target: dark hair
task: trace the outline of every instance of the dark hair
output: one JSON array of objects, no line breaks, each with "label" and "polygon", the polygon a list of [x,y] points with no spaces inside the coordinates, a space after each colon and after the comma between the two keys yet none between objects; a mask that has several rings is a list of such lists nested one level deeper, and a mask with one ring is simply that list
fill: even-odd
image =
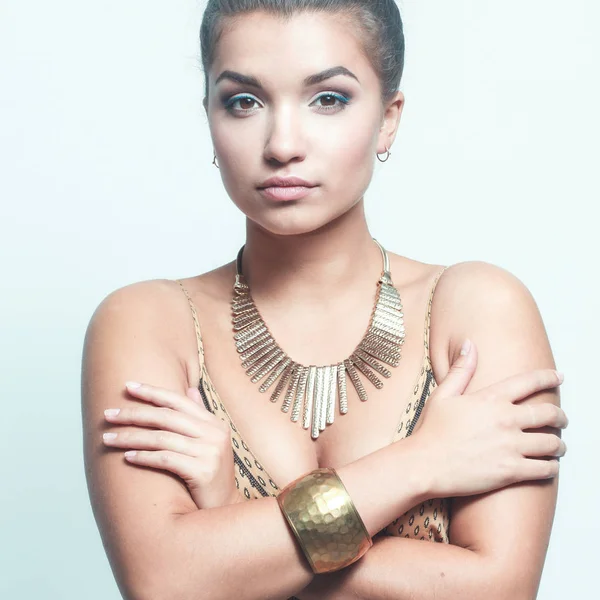
[{"label": "dark hair", "polygon": [[366,53],[381,82],[382,98],[384,102],[392,97],[398,89],[403,72],[405,47],[402,18],[394,0],[209,0],[203,16],[200,32],[202,66],[205,74],[205,93],[208,94],[208,72],[213,61],[215,49],[223,29],[223,19],[257,11],[263,11],[286,19],[301,11],[344,13],[354,18],[359,29],[366,34],[362,36]]}]

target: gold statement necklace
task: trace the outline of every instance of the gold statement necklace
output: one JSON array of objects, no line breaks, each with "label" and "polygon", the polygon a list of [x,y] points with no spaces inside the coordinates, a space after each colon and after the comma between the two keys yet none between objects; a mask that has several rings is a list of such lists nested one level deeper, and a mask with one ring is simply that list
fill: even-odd
[{"label": "gold statement necklace", "polygon": [[237,272],[233,289],[232,307],[234,339],[243,367],[253,383],[257,383],[264,379],[259,388],[263,394],[278,381],[270,399],[274,404],[284,393],[284,399],[281,410],[287,413],[292,408],[290,420],[298,421],[302,410],[302,425],[304,429],[311,428],[311,436],[315,440],[327,425],[334,422],[335,404],[339,402],[339,414],[346,414],[348,410],[346,373],[354,386],[361,401],[367,401],[367,393],[362,383],[359,372],[379,390],[384,385],[378,374],[386,378],[391,377],[391,372],[382,363],[397,367],[401,357],[401,348],[406,338],[400,294],[392,282],[388,255],[384,248],[374,239],[381,251],[383,260],[383,271],[377,285],[376,301],[367,331],[353,353],[346,359],[336,364],[323,366],[306,366],[296,362],[287,355],[275,341],[255,304],[242,271],[243,245],[237,256]]}]

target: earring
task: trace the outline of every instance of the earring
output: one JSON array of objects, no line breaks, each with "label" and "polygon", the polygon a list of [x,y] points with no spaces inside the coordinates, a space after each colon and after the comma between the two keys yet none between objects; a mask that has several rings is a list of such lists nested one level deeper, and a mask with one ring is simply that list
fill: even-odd
[{"label": "earring", "polygon": [[382,159],[379,157],[379,153],[377,153],[377,157],[380,162],[386,162],[389,158],[391,154],[391,153],[387,147],[386,145],[386,154],[384,159]]},{"label": "earring", "polygon": [[220,168],[217,162],[216,154],[214,154],[214,158],[212,164],[216,166],[218,168]]}]

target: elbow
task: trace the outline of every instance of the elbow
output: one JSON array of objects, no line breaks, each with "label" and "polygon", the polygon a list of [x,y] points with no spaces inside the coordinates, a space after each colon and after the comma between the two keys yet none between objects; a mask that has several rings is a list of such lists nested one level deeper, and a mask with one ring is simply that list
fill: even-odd
[{"label": "elbow", "polygon": [[507,592],[507,594],[502,597],[502,600],[506,599],[523,600],[537,600],[537,586],[535,589],[531,589],[531,586],[525,586],[518,589],[513,588]]},{"label": "elbow", "polygon": [[480,600],[536,600],[542,573],[537,573],[535,568],[528,564],[517,565],[512,561],[503,560],[475,551],[481,560],[479,564],[479,593],[475,596]]},{"label": "elbow", "polygon": [[525,574],[511,572],[508,568],[490,579],[492,583],[491,588],[495,590],[491,596],[488,592],[481,600],[490,600],[490,597],[496,600],[536,600],[538,595],[539,579],[533,582],[531,573]]},{"label": "elbow", "polygon": [[502,579],[490,579],[484,587],[476,597],[480,600],[536,600],[537,596],[537,590],[532,591],[529,585],[525,586],[518,586],[506,580],[509,576],[505,575]]},{"label": "elbow", "polygon": [[199,526],[196,530],[198,535],[192,536],[186,520],[178,520],[176,525],[155,538],[152,548],[146,552],[142,549],[137,553],[135,561],[136,570],[132,570],[130,593],[123,596],[124,600],[229,600],[237,594],[231,593],[231,587],[221,566],[215,559],[215,554]]},{"label": "elbow", "polygon": [[[521,589],[515,589],[513,585],[510,587],[505,587],[503,592],[494,596],[495,600],[536,600],[537,596],[537,591],[533,592],[527,590]],[[486,596],[486,600],[489,600],[489,596]]]},{"label": "elbow", "polygon": [[[208,563],[200,556],[196,556],[195,564],[185,568],[186,561],[180,559],[175,552],[170,552],[168,557],[162,551],[145,562],[144,566],[140,568],[140,562],[126,574],[117,578],[118,587],[124,600],[200,600],[221,600],[222,596],[218,596],[215,592],[213,584],[215,580],[214,574],[206,573],[202,565]],[[202,582],[201,587],[194,586],[194,582]]]},{"label": "elbow", "polygon": [[536,600],[538,595],[538,591],[541,578],[541,573],[536,573],[535,568],[528,572],[522,572],[512,573],[508,570],[504,574],[505,587],[505,592],[499,600],[511,599],[512,600]]},{"label": "elbow", "polygon": [[[184,589],[185,581],[175,585],[169,580],[169,576],[165,570],[162,574],[157,574],[156,576],[141,583],[139,582],[124,589],[120,590],[124,600],[192,600],[188,590]],[[213,596],[207,592],[206,587],[203,587],[201,591],[194,594],[193,600],[203,599],[212,600]]]},{"label": "elbow", "polygon": [[148,573],[143,570],[136,570],[120,577],[116,573],[117,584],[123,600],[169,600],[175,597],[175,593],[171,588],[169,581],[170,569],[166,566],[153,573]]},{"label": "elbow", "polygon": [[[216,595],[211,585],[211,577],[207,574],[204,578],[197,571],[193,577],[185,577],[179,569],[173,569],[165,567],[142,582],[138,582],[129,588],[127,593],[122,595],[125,600],[222,600],[222,596]],[[201,587],[190,589],[190,585],[193,580],[203,581]]]}]

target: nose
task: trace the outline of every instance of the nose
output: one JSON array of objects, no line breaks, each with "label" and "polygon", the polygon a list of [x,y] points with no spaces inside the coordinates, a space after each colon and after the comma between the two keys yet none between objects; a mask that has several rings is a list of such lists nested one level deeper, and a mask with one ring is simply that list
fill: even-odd
[{"label": "nose", "polygon": [[305,159],[306,153],[306,144],[304,132],[305,128],[302,124],[300,116],[290,105],[279,107],[271,113],[269,121],[267,136],[264,151],[265,160],[270,163],[274,162],[284,164],[294,161],[301,161]]}]

